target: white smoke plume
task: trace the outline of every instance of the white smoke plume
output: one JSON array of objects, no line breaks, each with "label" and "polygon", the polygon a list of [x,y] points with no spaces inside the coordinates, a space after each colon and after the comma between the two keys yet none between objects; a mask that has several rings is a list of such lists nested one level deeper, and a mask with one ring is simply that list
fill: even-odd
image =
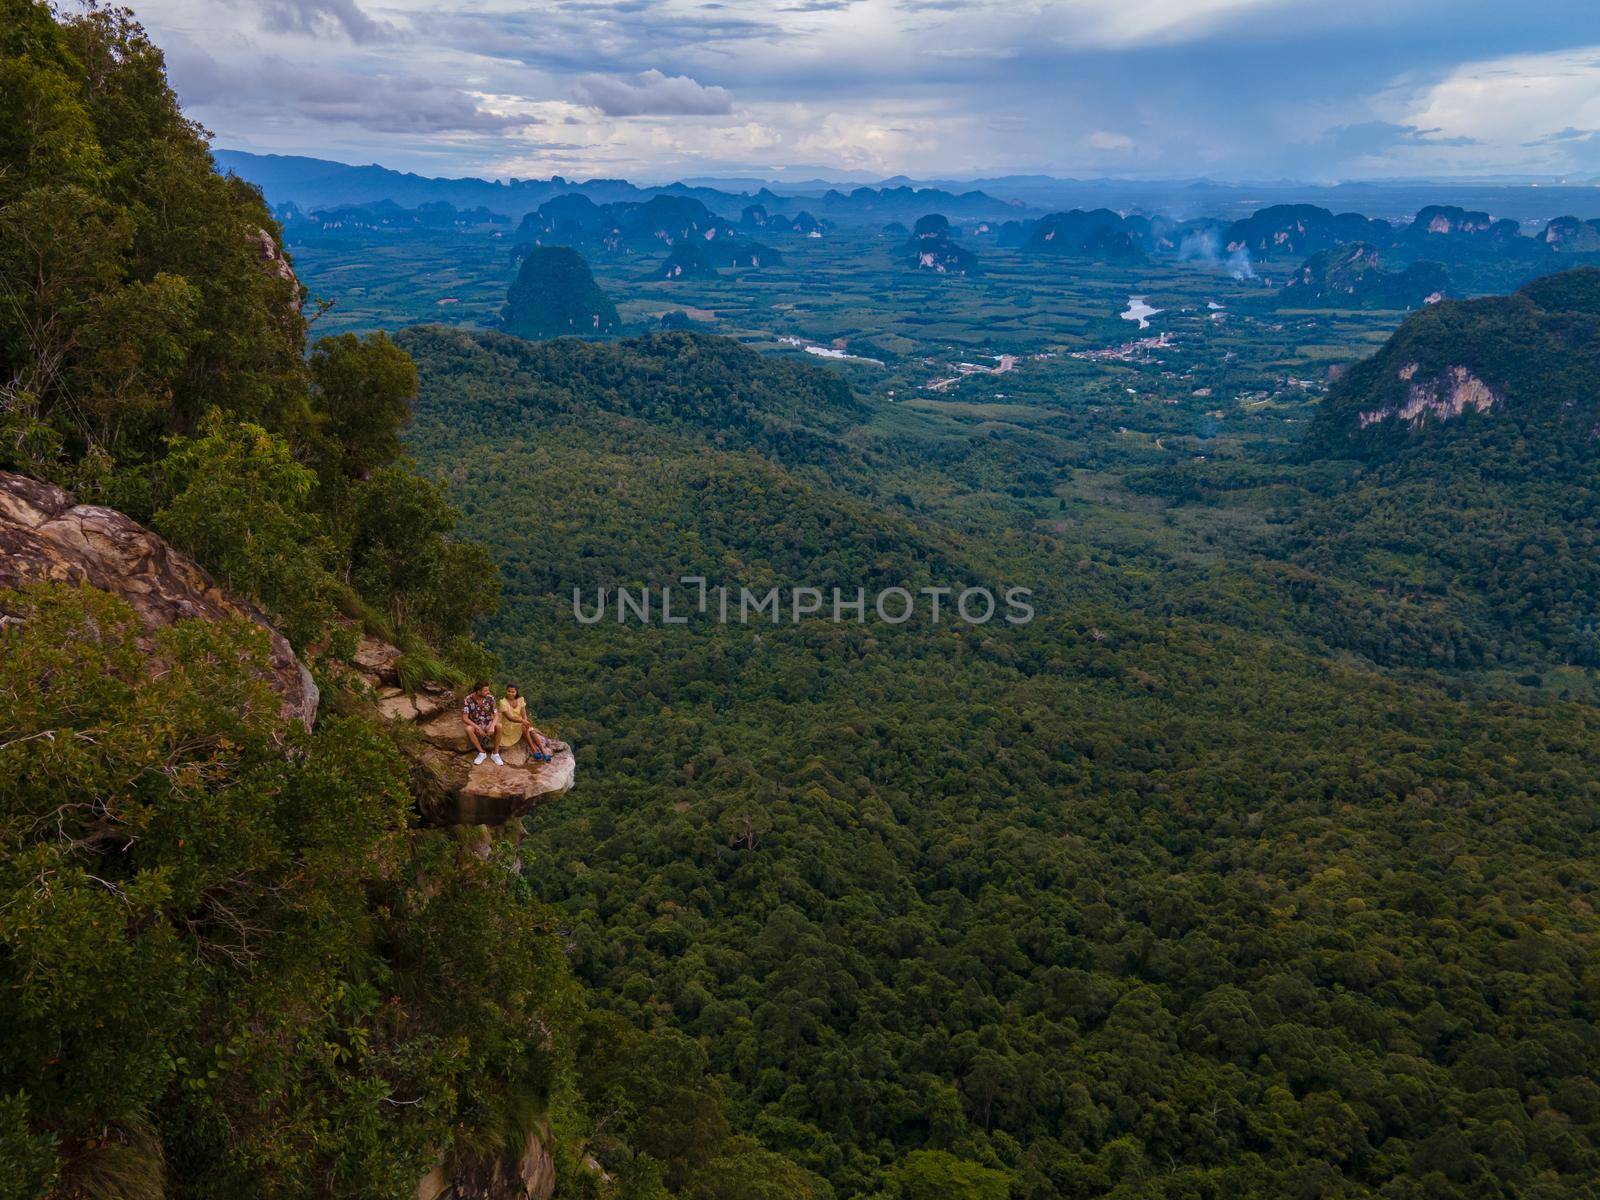
[{"label": "white smoke plume", "polygon": [[1216,231],[1208,229],[1187,234],[1181,239],[1177,254],[1179,262],[1197,261],[1212,265],[1220,264],[1219,241]]}]

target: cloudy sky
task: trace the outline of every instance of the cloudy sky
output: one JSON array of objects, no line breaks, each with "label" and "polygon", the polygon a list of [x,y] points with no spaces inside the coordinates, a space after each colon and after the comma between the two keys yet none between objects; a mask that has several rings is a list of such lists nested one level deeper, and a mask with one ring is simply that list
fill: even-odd
[{"label": "cloudy sky", "polygon": [[1509,174],[1587,179],[1600,176],[1600,3],[1592,0],[1040,0],[276,0],[130,0],[166,56],[179,96],[224,147],[371,162],[432,174],[623,176],[645,182],[706,175],[806,178],[963,177],[1026,171],[1076,176],[1338,179]]}]

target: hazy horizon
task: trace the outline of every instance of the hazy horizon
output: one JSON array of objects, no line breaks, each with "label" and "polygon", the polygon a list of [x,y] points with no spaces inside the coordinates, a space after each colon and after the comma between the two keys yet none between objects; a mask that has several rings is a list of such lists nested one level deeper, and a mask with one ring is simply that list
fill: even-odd
[{"label": "hazy horizon", "polygon": [[1204,175],[1118,174],[1068,175],[1045,171],[1009,170],[926,175],[892,174],[800,164],[763,171],[708,171],[696,164],[686,164],[683,173],[652,171],[610,176],[552,171],[547,174],[511,175],[469,170],[455,171],[427,165],[413,170],[380,158],[338,157],[289,151],[261,150],[218,143],[212,148],[219,154],[248,154],[266,158],[306,158],[356,168],[374,167],[414,174],[426,178],[479,180],[494,183],[534,181],[560,176],[575,184],[617,178],[644,187],[688,186],[769,185],[774,187],[811,185],[874,186],[975,184],[992,181],[1038,179],[1067,183],[1172,186],[1209,185],[1222,189],[1273,188],[1338,189],[1342,188],[1424,186],[1455,187],[1600,187],[1600,176],[1569,179],[1546,175],[1436,175],[1336,179],[1276,178],[1230,178]]},{"label": "hazy horizon", "polygon": [[1500,4],[1435,0],[1351,0],[1336,7],[1304,0],[1047,0],[1031,3],[927,0],[562,0],[539,11],[512,0],[144,0],[133,7],[165,54],[181,101],[228,149],[305,155],[439,176],[625,178],[661,183],[680,178],[966,179],[1025,173],[1077,178],[1339,181],[1509,177],[1586,183],[1600,175],[1600,23],[1582,0],[1545,0],[1522,6],[1512,26]]}]

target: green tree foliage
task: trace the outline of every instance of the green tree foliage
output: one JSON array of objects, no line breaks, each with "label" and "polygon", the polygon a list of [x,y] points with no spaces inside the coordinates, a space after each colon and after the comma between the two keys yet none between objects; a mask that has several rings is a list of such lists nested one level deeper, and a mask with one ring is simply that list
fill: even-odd
[{"label": "green tree foliage", "polygon": [[410,418],[410,405],[417,392],[417,372],[410,358],[382,332],[360,337],[347,333],[318,342],[311,355],[310,368],[314,385],[313,410],[324,422],[324,431],[338,457],[338,467],[345,475],[361,478],[397,459],[401,453],[400,433]]},{"label": "green tree foliage", "polygon": [[3,87],[0,91],[0,162],[0,378],[7,380],[3,409],[10,462],[38,467],[21,452],[40,443],[23,435],[39,422],[77,450],[96,445],[133,460],[158,450],[162,435],[189,430],[210,406],[275,427],[298,421],[304,406],[303,322],[294,282],[262,269],[259,235],[277,231],[257,191],[215,173],[199,129],[183,117],[164,77],[161,55],[124,9],[94,8],[57,22],[37,0],[6,0],[0,12]]},{"label": "green tree foliage", "polygon": [[733,1138],[722,1150],[721,1154],[696,1173],[684,1194],[694,1200],[824,1200],[832,1194],[826,1183],[782,1156],[765,1149],[751,1138]]},{"label": "green tree foliage", "polygon": [[[481,536],[506,576],[506,601],[483,625],[544,724],[577,735],[583,789],[535,814],[515,859],[411,828],[404,760],[380,729],[327,711],[312,733],[280,723],[254,629],[179,623],[146,654],[129,611],[100,594],[44,585],[0,599],[0,1185],[21,1196],[410,1196],[429,1165],[464,1166],[551,1132],[562,1198],[1070,1197],[1381,1196],[1389,1200],[1585,1197],[1600,1174],[1600,971],[1594,952],[1600,719],[1588,705],[1492,700],[1462,677],[1375,671],[1370,660],[1435,664],[1507,640],[1568,654],[1551,629],[1588,593],[1595,288],[1586,277],[1535,285],[1519,298],[1428,310],[1332,398],[1308,464],[1230,464],[1144,480],[1150,494],[1198,502],[1236,488],[1300,489],[1292,555],[1157,569],[1139,549],[1040,532],[1025,506],[1067,461],[1059,441],[987,422],[969,438],[890,428],[836,376],[681,332],[602,346],[423,328],[397,339],[423,372],[409,444],[437,485],[394,457],[410,373],[383,338],[339,340],[307,364],[295,285],[261,255],[272,226],[254,190],[216,175],[139,28],[116,10],[56,20],[38,3],[0,0],[0,347],[6,461],[121,499],[309,639],[341,603],[442,642],[494,602],[486,562],[455,531]],[[732,584],[1031,583],[1041,615],[1032,625],[578,626],[569,588],[666,583],[684,572]],[[1412,356],[1424,380],[1465,364],[1504,397],[1499,426],[1470,413],[1439,433],[1353,418],[1409,394]],[[1370,602],[1399,579],[1416,605]]]},{"label": "green tree foliage", "polygon": [[1006,1200],[1010,1193],[1009,1179],[1005,1173],[967,1162],[940,1150],[920,1150],[907,1155],[888,1174],[885,1195],[903,1200]]},{"label": "green tree foliage", "polygon": [[[1350,579],[1390,598],[1385,605],[1409,615],[1408,623],[1437,631],[1425,639],[1386,638],[1362,647],[1382,662],[1510,663],[1533,656],[1600,666],[1600,479],[1593,448],[1600,408],[1600,269],[1586,268],[1537,281],[1515,295],[1440,304],[1410,317],[1377,355],[1355,366],[1324,404],[1303,447],[1304,456],[1356,459],[1362,467],[1335,494],[1303,503],[1296,532],[1296,559],[1314,572]],[[1414,420],[1398,415],[1417,395],[1449,397],[1459,385],[1464,371],[1493,398],[1487,412],[1472,405],[1455,417],[1426,412]]]},{"label": "green tree foliage", "polygon": [[[548,910],[534,903],[505,850],[483,859],[461,840],[415,828],[410,769],[392,735],[330,697],[313,732],[283,724],[266,672],[266,634],[256,626],[180,622],[147,642],[133,613],[104,592],[39,584],[0,595],[0,1194],[9,1197],[409,1197],[432,1166],[473,1168],[557,1130],[563,1187],[574,1195],[599,1186],[579,1154],[591,1124],[572,1066],[584,1006]],[[407,647],[406,662],[435,662],[427,638],[476,667],[488,657],[464,632],[494,601],[493,568],[482,551],[450,537],[456,517],[435,486],[393,463],[416,373],[385,337],[335,340],[306,364],[297,285],[273,256],[274,228],[255,189],[214,173],[202,133],[178,112],[156,52],[125,10],[93,8],[62,19],[31,0],[0,0],[0,464],[73,484],[83,499],[111,500],[157,528],[237,592],[260,602],[300,647],[349,644],[352,618],[374,621]],[[699,1117],[656,1116],[659,1159],[640,1155],[641,1178],[704,1163],[726,1138],[719,1093],[702,1078]]]},{"label": "green tree foliage", "polygon": [[498,596],[495,567],[486,549],[479,544],[448,537],[459,519],[456,510],[446,503],[436,486],[405,470],[389,466],[376,471],[357,496],[351,520],[351,579],[363,595],[384,606],[397,626],[416,628],[440,643],[467,634],[475,618],[496,608]]},{"label": "green tree foliage", "polygon": [[652,1034],[642,1033],[612,1014],[592,1013],[585,1023],[578,1057],[580,1086],[596,1120],[597,1148],[611,1158],[631,1147],[661,1165],[661,1181],[676,1190],[725,1147],[729,1134],[720,1088],[707,1079],[704,1049],[680,1033],[668,1029]]},{"label": "green tree foliage", "polygon": [[183,116],[165,79],[162,58],[126,9],[92,7],[59,20],[38,0],[2,0],[0,75],[9,83],[0,100],[0,463],[58,480],[153,523],[236,590],[260,602],[302,647],[324,632],[350,582],[406,636],[456,644],[459,657],[478,657],[462,640],[472,621],[495,604],[494,574],[482,552],[448,537],[454,517],[432,486],[395,465],[417,378],[409,357],[383,334],[329,338],[305,361],[299,288],[274,249],[277,229],[256,189],[214,171],[203,132]]},{"label": "green tree foliage", "polygon": [[202,424],[195,438],[178,438],[162,466],[171,500],[154,515],[154,527],[180,548],[208,565],[237,592],[257,598],[284,621],[287,636],[304,646],[321,634],[333,611],[326,566],[332,550],[315,515],[308,508],[316,478],[314,471],[296,462],[284,441],[257,425],[231,421],[215,410]]},{"label": "green tree foliage", "polygon": [[405,331],[399,342],[423,365],[448,374],[463,399],[461,435],[483,435],[520,428],[528,422],[546,423],[596,410],[641,421],[727,449],[752,449],[790,465],[830,465],[841,461],[840,435],[867,415],[867,409],[841,377],[795,364],[771,360],[723,338],[670,331],[611,345],[562,339],[537,344],[498,334],[474,334],[436,326]]}]

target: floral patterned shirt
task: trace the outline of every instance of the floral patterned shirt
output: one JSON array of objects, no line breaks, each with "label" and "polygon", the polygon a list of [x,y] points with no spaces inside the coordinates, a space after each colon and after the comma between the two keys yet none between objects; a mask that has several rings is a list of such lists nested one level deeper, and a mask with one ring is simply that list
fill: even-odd
[{"label": "floral patterned shirt", "polygon": [[463,714],[466,720],[478,726],[488,726],[493,722],[495,713],[495,700],[491,697],[484,697],[475,692],[467,696],[463,705]]}]

